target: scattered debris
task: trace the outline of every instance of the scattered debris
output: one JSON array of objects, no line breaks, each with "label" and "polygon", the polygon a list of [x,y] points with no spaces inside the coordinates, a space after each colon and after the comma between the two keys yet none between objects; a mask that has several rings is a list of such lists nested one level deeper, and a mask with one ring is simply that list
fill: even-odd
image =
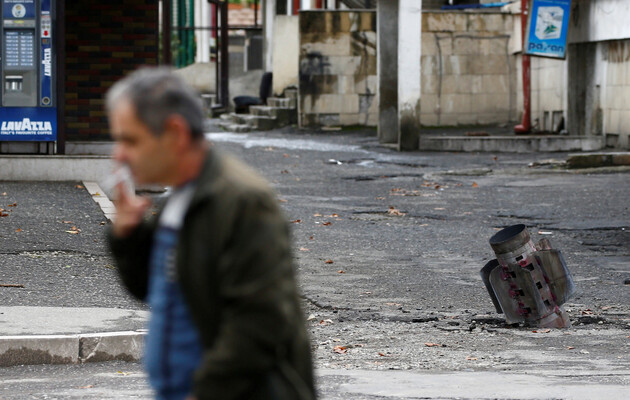
[{"label": "scattered debris", "polygon": [[334,353],[342,354],[346,354],[348,352],[348,348],[344,346],[338,345],[334,347],[333,350]]},{"label": "scattered debris", "polygon": [[392,206],[390,206],[387,212],[388,215],[397,216],[402,216],[406,215],[406,213],[399,210]]},{"label": "scattered debris", "polygon": [[24,288],[26,287],[22,284],[0,284],[0,287],[11,288]]}]

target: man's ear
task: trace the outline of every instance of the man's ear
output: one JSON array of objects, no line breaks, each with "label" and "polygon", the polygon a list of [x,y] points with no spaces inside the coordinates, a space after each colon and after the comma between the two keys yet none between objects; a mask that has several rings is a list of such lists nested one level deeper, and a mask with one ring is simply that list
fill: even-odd
[{"label": "man's ear", "polygon": [[164,135],[167,135],[168,145],[173,146],[173,149],[183,150],[190,146],[192,138],[189,125],[185,119],[182,116],[175,114],[168,116],[164,123]]}]

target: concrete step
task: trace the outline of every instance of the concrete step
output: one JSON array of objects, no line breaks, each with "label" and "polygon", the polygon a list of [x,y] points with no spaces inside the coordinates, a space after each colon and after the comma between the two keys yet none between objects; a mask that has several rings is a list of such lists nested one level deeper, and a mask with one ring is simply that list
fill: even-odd
[{"label": "concrete step", "polygon": [[272,97],[267,99],[267,105],[273,107],[280,108],[293,109],[297,109],[297,99],[295,98],[284,98]]},{"label": "concrete step", "polygon": [[235,123],[231,121],[221,121],[223,122],[218,122],[217,125],[222,129],[229,132],[242,133],[247,133],[253,131],[253,129],[250,125],[246,124],[241,124]]},{"label": "concrete step", "polygon": [[296,88],[288,88],[284,90],[284,97],[287,98],[291,98],[296,100],[297,102],[298,94],[298,89]]},{"label": "concrete step", "polygon": [[603,148],[603,141],[601,137],[570,136],[535,135],[519,136],[483,136],[479,137],[461,136],[452,136],[424,135],[420,134],[420,150],[427,151],[481,152],[504,152],[511,153],[548,152],[590,151],[597,151]]},{"label": "concrete step", "polygon": [[297,111],[294,109],[284,108],[280,108],[269,106],[250,106],[250,114],[257,116],[262,116],[274,118],[276,119],[276,128],[277,128],[297,123]]}]

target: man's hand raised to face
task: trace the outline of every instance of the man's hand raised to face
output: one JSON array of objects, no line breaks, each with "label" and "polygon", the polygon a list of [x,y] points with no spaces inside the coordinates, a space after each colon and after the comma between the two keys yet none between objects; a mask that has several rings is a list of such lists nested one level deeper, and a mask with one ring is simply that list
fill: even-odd
[{"label": "man's hand raised to face", "polygon": [[151,202],[148,198],[137,196],[126,189],[122,181],[115,186],[117,200],[114,203],[116,207],[116,217],[113,223],[113,235],[119,238],[123,238],[130,235],[142,221],[144,214],[151,204]]}]

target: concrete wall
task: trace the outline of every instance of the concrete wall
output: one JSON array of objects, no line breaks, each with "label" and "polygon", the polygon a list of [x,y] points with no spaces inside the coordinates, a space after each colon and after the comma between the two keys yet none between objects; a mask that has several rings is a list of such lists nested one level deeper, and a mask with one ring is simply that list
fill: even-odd
[{"label": "concrete wall", "polygon": [[514,16],[510,14],[493,13],[430,12],[424,12],[422,24],[422,77],[421,122],[424,126],[486,124],[506,123],[516,119],[516,60],[512,53],[513,47]]},{"label": "concrete wall", "polygon": [[[531,106],[532,124],[534,129],[547,132],[558,132],[566,127],[567,91],[567,64],[565,60],[537,57],[531,57]],[[520,54],[517,58],[518,74],[518,91],[517,112],[520,119],[522,116],[523,105],[522,86],[522,59]]]},{"label": "concrete wall", "polygon": [[282,94],[285,88],[290,87],[298,87],[299,65],[298,61],[300,52],[299,31],[299,16],[277,15],[274,19],[274,38],[272,42],[273,52],[272,60],[273,70],[273,93],[278,95]]},{"label": "concrete wall", "polygon": [[630,15],[630,1],[624,0],[580,0],[572,2],[571,17],[568,38],[569,43],[579,43],[623,39],[630,38],[630,24],[628,24],[628,18]]},{"label": "concrete wall", "polygon": [[304,11],[299,13],[300,27],[299,84],[299,117],[301,126],[338,125],[376,125],[378,113],[376,57],[376,13],[372,11]]},{"label": "concrete wall", "polygon": [[607,146],[627,149],[630,149],[630,102],[628,102],[628,93],[630,93],[630,40],[621,40],[619,41],[604,42],[599,45],[605,48],[603,50],[605,61],[606,75],[601,96],[602,100],[602,108],[603,130],[606,137],[606,142]]}]

